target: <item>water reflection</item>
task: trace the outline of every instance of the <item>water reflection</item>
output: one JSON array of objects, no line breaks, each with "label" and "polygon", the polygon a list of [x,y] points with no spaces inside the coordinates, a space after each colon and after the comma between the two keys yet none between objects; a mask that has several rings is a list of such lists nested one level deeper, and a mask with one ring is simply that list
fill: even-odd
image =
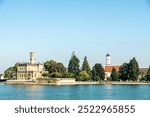
[{"label": "water reflection", "polygon": [[[26,99],[35,100],[40,99],[40,98],[42,94],[39,92],[42,92],[43,88],[43,86],[37,85],[26,85],[28,86],[22,85],[16,85],[16,92],[18,95],[16,96],[19,96],[15,98]],[[26,97],[21,97],[24,95]]]},{"label": "water reflection", "polygon": [[113,88],[112,85],[103,85],[105,86],[104,90],[106,91],[105,98],[107,100],[113,99],[112,98],[112,92]]},{"label": "water reflection", "polygon": [[52,86],[32,85],[0,85],[0,99],[3,100],[130,100],[150,100],[150,85],[85,85],[65,86]]}]

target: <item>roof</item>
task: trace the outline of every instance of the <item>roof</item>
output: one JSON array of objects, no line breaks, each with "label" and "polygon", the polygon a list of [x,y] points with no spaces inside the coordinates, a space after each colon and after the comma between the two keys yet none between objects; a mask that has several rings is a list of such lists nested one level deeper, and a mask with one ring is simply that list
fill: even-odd
[{"label": "roof", "polygon": [[29,63],[18,63],[18,66],[30,66],[28,65],[33,66],[43,65],[44,64],[38,63],[33,64]]},{"label": "roof", "polygon": [[146,75],[149,68],[139,68],[139,70],[140,74],[145,75]]},{"label": "roof", "polygon": [[108,52],[106,56],[110,56],[110,54]]},{"label": "roof", "polygon": [[112,72],[112,69],[115,68],[118,73],[120,66],[105,66],[105,72]]}]

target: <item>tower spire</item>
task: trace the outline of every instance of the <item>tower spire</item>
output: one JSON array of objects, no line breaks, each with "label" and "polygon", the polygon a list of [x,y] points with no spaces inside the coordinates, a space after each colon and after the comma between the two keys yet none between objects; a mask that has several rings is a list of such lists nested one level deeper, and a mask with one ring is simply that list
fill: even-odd
[{"label": "tower spire", "polygon": [[106,55],[106,66],[110,66],[111,64],[111,57],[109,53]]},{"label": "tower spire", "polygon": [[30,52],[30,62],[31,64],[35,64],[35,60],[36,54],[35,52]]}]

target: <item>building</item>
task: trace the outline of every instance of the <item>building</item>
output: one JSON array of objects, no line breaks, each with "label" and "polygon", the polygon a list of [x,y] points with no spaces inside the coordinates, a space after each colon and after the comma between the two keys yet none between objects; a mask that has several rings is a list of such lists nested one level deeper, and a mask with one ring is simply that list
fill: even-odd
[{"label": "building", "polygon": [[30,55],[30,62],[28,63],[18,63],[17,68],[17,80],[36,80],[38,78],[42,78],[42,74],[44,73],[44,65],[40,63],[37,63],[35,62],[36,54],[35,52],[31,52]]},{"label": "building", "polygon": [[139,77],[140,79],[146,76],[147,73],[149,68],[139,68]]},{"label": "building", "polygon": [[4,75],[2,74],[0,74],[0,80],[3,80],[4,79]]},{"label": "building", "polygon": [[119,65],[113,66],[115,65],[111,65],[111,58],[110,54],[107,54],[106,57],[106,65],[104,69],[105,69],[105,80],[107,80],[107,78],[111,76],[112,69],[115,68],[118,73],[120,66]]},{"label": "building", "polygon": [[[104,68],[105,70],[105,80],[107,80],[107,78],[111,76],[112,70],[114,67],[118,73],[119,72],[120,66],[118,65],[111,65],[111,58],[110,54],[107,54],[106,57],[106,64]],[[139,68],[139,79],[141,79],[146,76],[148,69],[149,68]]]}]

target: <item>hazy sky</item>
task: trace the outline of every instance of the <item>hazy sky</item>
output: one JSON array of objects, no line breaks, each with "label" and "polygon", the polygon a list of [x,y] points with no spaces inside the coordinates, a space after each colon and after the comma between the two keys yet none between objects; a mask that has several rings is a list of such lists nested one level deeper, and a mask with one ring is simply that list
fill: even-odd
[{"label": "hazy sky", "polygon": [[0,0],[0,74],[8,67],[12,66],[18,61],[29,61],[29,52],[34,50],[37,54],[37,61],[42,62],[52,59],[63,63],[67,67],[70,57],[73,51],[74,51],[82,63],[84,56],[87,56],[90,64],[92,67],[96,62],[101,63],[105,66],[105,54],[110,53],[112,60],[112,64],[116,65],[120,65],[124,62],[128,62],[132,57],[136,57],[139,63],[140,67],[148,67],[150,64],[150,52],[149,54],[150,46],[150,4],[149,0]]}]

